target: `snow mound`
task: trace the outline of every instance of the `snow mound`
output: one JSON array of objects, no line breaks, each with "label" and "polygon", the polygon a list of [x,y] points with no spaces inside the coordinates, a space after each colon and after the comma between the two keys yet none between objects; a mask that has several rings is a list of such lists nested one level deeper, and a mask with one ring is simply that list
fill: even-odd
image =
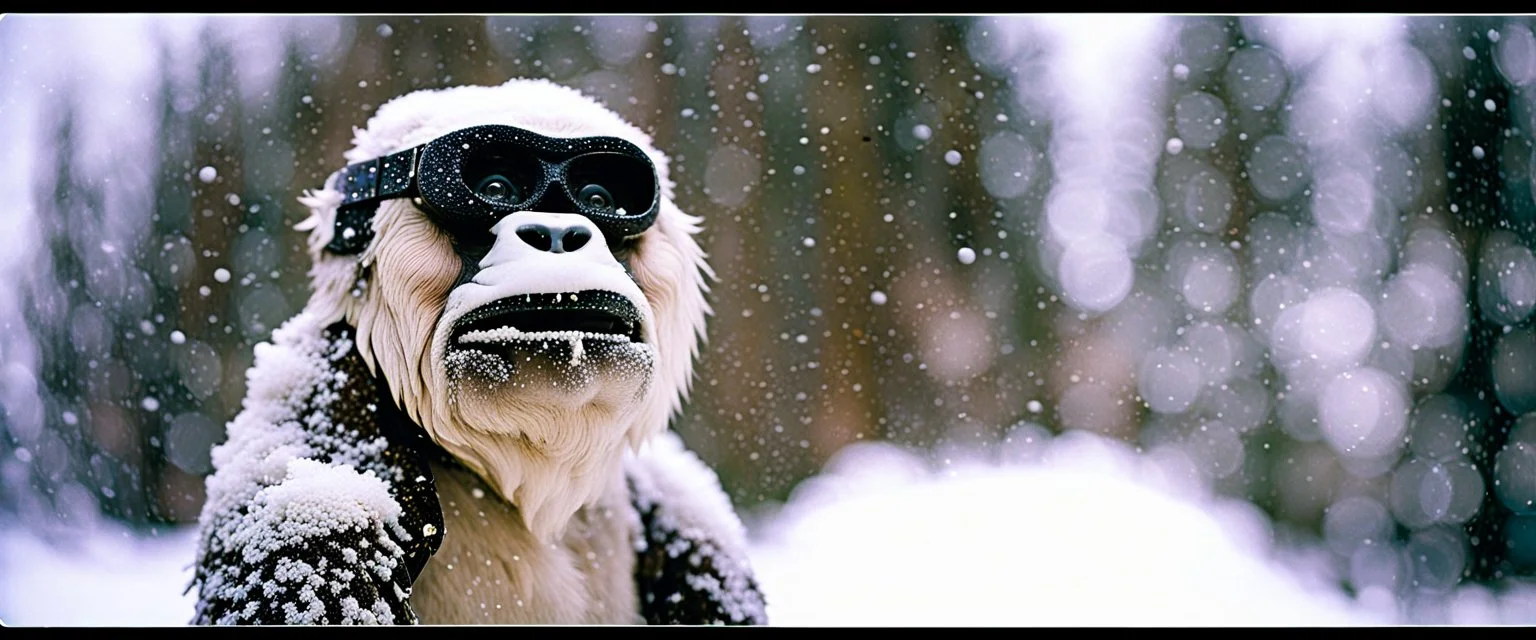
[{"label": "snow mound", "polygon": [[889,444],[856,444],[837,453],[825,473],[800,485],[783,508],[768,518],[754,547],[753,563],[763,587],[770,621],[775,625],[1004,626],[1372,625],[1392,623],[1392,616],[1357,604],[1318,570],[1274,547],[1267,518],[1246,502],[1213,498],[1174,476],[1155,457],[1139,456],[1123,444],[1081,433],[1071,433],[1040,444],[1033,461],[1020,463],[954,462],[935,472],[917,457]]},{"label": "snow mound", "polygon": [[67,540],[44,540],[26,529],[15,527],[0,530],[0,623],[15,626],[182,626],[192,617],[195,594],[184,589],[192,576],[190,565],[198,542],[195,527],[167,528],[150,537],[105,522],[84,535]]}]

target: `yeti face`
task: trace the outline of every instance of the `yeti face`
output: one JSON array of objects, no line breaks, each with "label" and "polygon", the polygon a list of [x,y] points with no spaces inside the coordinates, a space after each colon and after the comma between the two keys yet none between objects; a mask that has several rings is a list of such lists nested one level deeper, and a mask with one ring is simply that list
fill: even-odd
[{"label": "yeti face", "polygon": [[[469,421],[484,429],[505,430],[498,419],[508,402],[613,412],[640,399],[651,379],[656,358],[651,304],[625,265],[638,238],[655,223],[661,203],[656,167],[642,149],[622,138],[606,136],[552,138],[509,125],[482,125],[453,131],[428,143],[378,159],[349,165],[335,178],[344,195],[337,223],[339,242],[329,247],[343,252],[371,234],[371,227],[358,232],[356,211],[374,208],[384,199],[409,199],[416,212],[447,238],[461,266],[436,325],[432,352],[454,409],[480,414]],[[410,304],[413,300],[385,300],[385,304]]]},{"label": "yeti face", "polygon": [[662,429],[686,396],[708,309],[704,297],[708,268],[694,237],[700,221],[672,203],[665,156],[651,147],[648,136],[575,90],[538,80],[515,80],[496,87],[472,86],[408,94],[380,107],[327,187],[302,198],[314,214],[299,227],[309,229],[314,281],[310,310],[354,325],[359,350],[407,414],[443,446],[515,502],[535,533],[546,534],[600,490],[597,484],[620,462],[624,442],[635,445]]},{"label": "yeti face", "polygon": [[539,404],[550,408],[587,409],[615,414],[641,399],[653,378],[655,362],[654,317],[647,298],[591,220],[577,214],[527,210],[508,215],[491,225],[483,256],[474,249],[457,248],[471,274],[450,291],[435,330],[433,351],[444,376],[450,402],[462,413],[484,413],[483,427],[506,428],[494,419],[509,404]]}]

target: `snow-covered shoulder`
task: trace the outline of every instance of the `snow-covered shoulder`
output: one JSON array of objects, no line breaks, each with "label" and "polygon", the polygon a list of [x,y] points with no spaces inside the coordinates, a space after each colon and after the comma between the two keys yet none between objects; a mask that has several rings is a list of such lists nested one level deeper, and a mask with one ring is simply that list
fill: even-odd
[{"label": "snow-covered shoulder", "polygon": [[639,450],[625,458],[626,471],[632,483],[637,502],[663,505],[678,530],[709,537],[724,552],[745,559],[746,541],[744,528],[716,475],[698,456],[687,448],[675,432],[668,430],[650,439]]},{"label": "snow-covered shoulder", "polygon": [[652,623],[737,624],[762,624],[767,621],[763,598],[750,568],[744,528],[714,472],[686,447],[676,433],[668,430],[650,439],[639,451],[626,457],[625,466],[635,505],[641,516],[641,535],[636,537],[637,569],[642,609]]},{"label": "snow-covered shoulder", "polygon": [[331,368],[326,363],[342,345],[328,345],[317,318],[309,313],[301,313],[286,322],[274,332],[272,342],[259,343],[254,348],[255,362],[247,372],[247,394],[242,402],[242,410],[228,426],[226,442],[213,448],[212,461],[216,471],[207,481],[208,495],[200,516],[200,524],[207,528],[210,518],[235,509],[247,502],[262,488],[280,481],[287,475],[287,462],[312,453],[307,445],[300,413]]},{"label": "snow-covered shoulder", "polygon": [[193,587],[199,590],[195,623],[388,623],[410,618],[405,602],[410,583],[400,542],[412,540],[400,523],[402,509],[389,488],[400,474],[380,457],[388,442],[360,418],[350,425],[337,422],[333,409],[345,393],[357,397],[358,371],[343,366],[342,360],[354,352],[349,337],[327,333],[314,316],[304,312],[275,330],[272,343],[257,344],[243,409],[228,426],[228,440],[213,450],[214,473],[206,480],[207,498],[199,519],[199,539]]}]

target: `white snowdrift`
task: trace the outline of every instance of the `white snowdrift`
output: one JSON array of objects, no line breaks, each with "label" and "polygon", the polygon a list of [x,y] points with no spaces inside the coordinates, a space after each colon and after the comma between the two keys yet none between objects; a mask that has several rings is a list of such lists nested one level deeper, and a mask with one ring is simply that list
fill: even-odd
[{"label": "white snowdrift", "polygon": [[784,509],[770,517],[754,557],[773,623],[792,625],[1015,626],[1322,625],[1383,624],[1393,620],[1354,604],[1339,588],[1323,584],[1321,571],[1302,572],[1301,556],[1281,558],[1271,549],[1268,522],[1251,504],[1213,499],[1161,472],[1164,467],[1116,443],[1081,433],[1035,444],[1039,461],[1007,465],[955,462],[937,474],[912,455],[885,444],[859,444],[841,451],[824,474],[800,486]]},{"label": "white snowdrift", "polygon": [[190,565],[196,549],[195,530],[187,527],[163,532],[157,537],[135,537],[123,528],[102,524],[89,535],[71,539],[68,544],[52,545],[21,529],[0,530],[0,621],[12,626],[183,626],[192,618],[194,593],[182,594],[191,577]]}]

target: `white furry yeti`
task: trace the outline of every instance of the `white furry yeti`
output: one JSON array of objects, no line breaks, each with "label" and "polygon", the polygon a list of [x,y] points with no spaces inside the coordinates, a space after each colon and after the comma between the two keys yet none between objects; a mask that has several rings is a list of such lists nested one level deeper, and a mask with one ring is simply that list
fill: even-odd
[{"label": "white furry yeti", "polygon": [[305,309],[257,347],[244,404],[213,456],[196,565],[197,623],[333,624],[338,623],[766,623],[762,598],[746,560],[742,528],[715,476],[666,427],[686,396],[705,324],[708,267],[694,238],[700,221],[674,205],[665,159],[643,132],[574,90],[539,80],[514,80],[499,86],[470,86],[410,93],[381,106],[324,189],[305,194],[314,291]]}]

